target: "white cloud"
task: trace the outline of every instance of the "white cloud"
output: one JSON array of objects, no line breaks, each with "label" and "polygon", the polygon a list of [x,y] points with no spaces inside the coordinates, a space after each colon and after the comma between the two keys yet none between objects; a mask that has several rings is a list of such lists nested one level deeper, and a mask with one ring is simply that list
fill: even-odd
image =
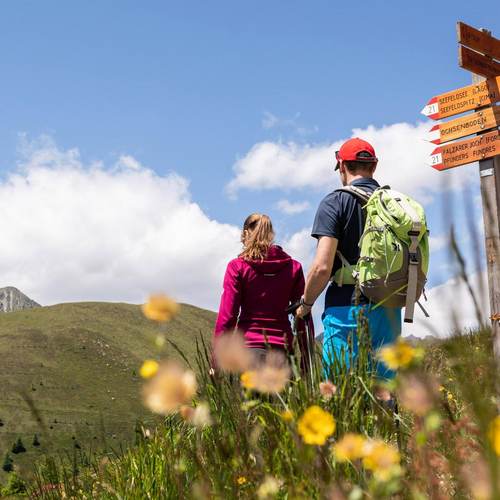
[{"label": "white cloud", "polygon": [[[376,177],[384,184],[389,184],[395,189],[417,196],[426,201],[445,189],[452,189],[460,187],[466,182],[477,181],[476,169],[471,166],[458,168],[451,172],[438,172],[428,166],[429,156],[435,146],[424,140],[431,125],[427,123],[410,124],[406,123],[400,123],[377,128],[369,125],[366,129],[354,129],[352,135],[364,138],[373,144],[380,159]],[[313,145],[304,145],[293,142],[286,143],[264,142],[255,144],[245,156],[233,165],[234,177],[226,187],[228,194],[234,198],[240,190],[299,189],[312,189],[323,191],[339,185],[338,175],[333,170],[335,165],[334,152],[344,142],[344,138],[331,144]]]},{"label": "white cloud", "polygon": [[307,211],[310,207],[310,203],[307,201],[291,202],[286,199],[282,199],[276,203],[276,208],[285,214],[290,215],[295,215]]},{"label": "white cloud", "polygon": [[[174,173],[161,176],[143,166],[134,158],[124,156],[110,169],[105,169],[101,163],[84,164],[77,149],[60,150],[47,138],[36,143],[24,143],[22,158],[16,172],[7,175],[0,183],[0,212],[2,216],[2,242],[0,249],[0,285],[15,285],[36,300],[44,304],[80,300],[116,300],[140,303],[152,291],[162,290],[182,301],[205,307],[217,308],[225,266],[239,251],[240,228],[210,219],[190,197],[188,180]],[[450,313],[452,306],[459,305],[457,320],[461,328],[477,324],[474,308],[463,284],[452,280],[428,291],[430,319],[425,321],[417,309],[415,325],[405,325],[405,333],[421,336],[436,331],[443,337],[453,329]],[[302,262],[306,271],[314,256],[315,242],[307,228],[283,239],[283,246],[293,257]],[[488,300],[482,294],[479,301],[486,318]],[[320,313],[322,299],[318,300],[315,313]],[[479,289],[476,275],[474,289]]]},{"label": "white cloud", "polygon": [[439,235],[437,236],[430,236],[429,239],[429,247],[431,252],[436,252],[441,250],[449,245],[450,245],[450,237],[445,235]]},{"label": "white cloud", "polygon": [[106,170],[98,163],[84,166],[77,149],[62,151],[46,138],[36,144],[24,144],[24,157],[20,162],[18,171],[10,174],[0,183],[0,212],[2,216],[2,244],[0,248],[0,279],[3,286],[14,285],[42,304],[81,300],[114,300],[141,302],[148,293],[161,290],[180,300],[206,307],[216,307],[219,299],[225,265],[239,250],[239,228],[210,219],[190,197],[187,180],[174,173],[160,176],[143,166],[132,157],[122,157],[112,169]]},{"label": "white cloud", "polygon": [[301,115],[300,113],[296,113],[293,118],[283,118],[265,110],[262,122],[262,126],[265,130],[276,129],[285,129],[299,136],[307,136],[316,133],[320,129],[316,126],[308,127],[300,124],[299,122]]},{"label": "white cloud", "polygon": [[291,256],[302,264],[305,270],[311,265],[314,256],[316,245],[316,240],[312,238],[309,229],[303,229],[295,233],[290,236],[283,241],[283,247]]},{"label": "white cloud", "polygon": [[127,168],[133,170],[139,170],[141,169],[141,165],[136,159],[129,155],[121,155],[116,165],[117,168]]},{"label": "white cloud", "polygon": [[262,127],[265,129],[270,129],[274,127],[279,123],[280,123],[280,119],[275,115],[271,112],[265,111],[264,116],[262,120]]},{"label": "white cloud", "polygon": [[[460,330],[477,327],[479,323],[474,302],[465,284],[461,279],[454,278],[427,291],[428,302],[422,302],[431,317],[426,318],[417,306],[415,312],[414,324],[404,324],[403,334],[423,337],[430,335],[441,337],[446,337],[453,333],[457,328]],[[470,275],[471,285],[477,300],[483,321],[489,317],[489,305],[485,273],[481,274]]]}]

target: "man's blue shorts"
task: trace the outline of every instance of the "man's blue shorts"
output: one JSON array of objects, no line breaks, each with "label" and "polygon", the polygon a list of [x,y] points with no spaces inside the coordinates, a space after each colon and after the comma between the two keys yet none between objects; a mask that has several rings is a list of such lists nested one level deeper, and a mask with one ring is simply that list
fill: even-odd
[{"label": "man's blue shorts", "polygon": [[[326,309],[322,317],[324,329],[323,350],[323,359],[328,367],[334,359],[341,360],[344,352],[344,362],[347,369],[351,360],[357,357],[358,346],[357,329],[359,315],[363,314],[368,321],[372,349],[374,353],[384,345],[393,343],[401,334],[402,325],[400,308],[389,308],[380,306],[373,309],[369,305],[352,306],[330,307]],[[390,379],[395,377],[395,372],[387,367],[383,362],[379,361],[376,365],[377,378]],[[349,356],[349,336],[351,338],[352,354]]]}]

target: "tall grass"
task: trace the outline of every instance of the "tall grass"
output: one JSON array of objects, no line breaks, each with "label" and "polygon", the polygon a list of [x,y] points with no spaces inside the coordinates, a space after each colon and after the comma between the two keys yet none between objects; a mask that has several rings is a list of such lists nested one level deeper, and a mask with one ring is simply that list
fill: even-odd
[{"label": "tall grass", "polygon": [[[294,376],[281,394],[263,395],[244,389],[237,376],[210,372],[211,354],[201,340],[198,344],[195,366],[199,385],[196,400],[206,402],[210,409],[212,424],[200,428],[193,426],[177,413],[167,417],[158,429],[143,429],[136,445],[122,453],[89,457],[83,454],[58,463],[50,459],[38,466],[30,494],[38,498],[120,498],[124,499],[203,498],[447,498],[499,498],[499,459],[494,450],[489,429],[496,412],[490,333],[486,330],[460,336],[440,344],[430,345],[423,362],[413,362],[403,368],[392,388],[396,391],[404,390],[407,379],[422,381],[432,406],[421,412],[408,402],[411,411],[403,409],[398,413],[374,397],[373,354],[361,334],[358,360],[348,368],[340,366],[335,371],[336,394],[329,400],[322,396],[318,386],[327,374],[319,356],[315,356],[314,369],[306,373],[300,371],[300,360],[291,358]],[[401,470],[381,480],[359,460],[340,462],[331,449],[347,432],[381,440],[398,448],[401,458]],[[298,431],[297,420],[313,405],[318,405],[336,419],[336,431],[323,445],[306,445]]]}]

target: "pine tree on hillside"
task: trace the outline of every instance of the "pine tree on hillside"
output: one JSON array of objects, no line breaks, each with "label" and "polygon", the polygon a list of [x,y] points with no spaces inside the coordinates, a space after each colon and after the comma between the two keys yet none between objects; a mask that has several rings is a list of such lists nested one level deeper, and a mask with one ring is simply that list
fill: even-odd
[{"label": "pine tree on hillside", "polygon": [[5,472],[9,473],[13,471],[14,469],[13,465],[13,461],[9,454],[10,453],[6,453],[2,468]]},{"label": "pine tree on hillside", "polygon": [[35,434],[33,440],[32,445],[35,447],[39,447],[40,445],[40,444],[37,434]]},{"label": "pine tree on hillside", "polygon": [[13,452],[11,453],[17,454],[26,452],[26,449],[22,441],[20,436],[13,446],[11,451]]}]

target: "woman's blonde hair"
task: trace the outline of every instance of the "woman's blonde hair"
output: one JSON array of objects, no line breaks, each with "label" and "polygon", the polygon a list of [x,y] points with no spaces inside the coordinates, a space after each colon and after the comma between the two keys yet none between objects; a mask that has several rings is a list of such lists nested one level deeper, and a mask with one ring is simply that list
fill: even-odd
[{"label": "woman's blonde hair", "polygon": [[266,256],[269,248],[272,244],[275,236],[271,220],[266,214],[253,213],[246,218],[243,227],[241,239],[244,247],[242,253],[238,256],[246,260],[263,260]]}]

